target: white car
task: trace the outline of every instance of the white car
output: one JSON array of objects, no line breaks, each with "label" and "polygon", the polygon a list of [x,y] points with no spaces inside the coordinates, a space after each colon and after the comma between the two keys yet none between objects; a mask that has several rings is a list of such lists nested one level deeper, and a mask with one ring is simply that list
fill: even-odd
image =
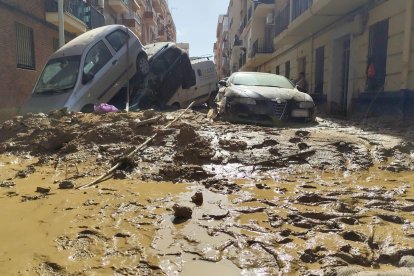
[{"label": "white car", "polygon": [[21,114],[28,113],[47,112],[65,107],[71,111],[92,112],[94,104],[110,102],[119,95],[130,79],[138,74],[145,75],[149,73],[148,57],[138,37],[123,25],[108,25],[87,32],[77,37],[51,55],[34,88],[30,99],[20,110]]}]

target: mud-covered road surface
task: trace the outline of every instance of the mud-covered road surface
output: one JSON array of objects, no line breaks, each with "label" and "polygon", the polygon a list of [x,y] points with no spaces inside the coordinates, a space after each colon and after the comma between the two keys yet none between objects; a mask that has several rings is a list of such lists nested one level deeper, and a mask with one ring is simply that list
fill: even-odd
[{"label": "mud-covered road surface", "polygon": [[[408,275],[414,274],[414,124],[394,121],[379,124],[374,121],[362,124],[318,118],[318,125],[296,125],[283,128],[268,128],[209,121],[204,113],[191,110],[169,128],[162,128],[182,112],[162,113],[147,111],[143,113],[88,114],[57,112],[49,115],[39,114],[15,118],[2,124],[0,130],[0,271],[0,275],[101,275],[105,274],[126,275]],[[104,181],[87,189],[77,189],[99,177],[120,160],[123,165]],[[159,134],[150,144],[131,158],[121,158],[155,133]]]}]

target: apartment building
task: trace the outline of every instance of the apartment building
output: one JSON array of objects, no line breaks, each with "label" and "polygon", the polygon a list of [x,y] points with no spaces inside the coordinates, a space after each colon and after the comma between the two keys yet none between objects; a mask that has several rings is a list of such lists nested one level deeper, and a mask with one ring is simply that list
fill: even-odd
[{"label": "apartment building", "polygon": [[[240,7],[227,16],[232,17],[240,13],[242,19],[238,23],[241,27],[237,34],[240,38],[240,50],[233,47],[231,57],[234,71],[240,70],[269,72],[284,75],[291,79],[296,79],[300,72],[304,72],[309,83],[310,93],[318,101],[326,101],[329,113],[346,117],[354,111],[361,111],[382,113],[387,110],[400,114],[407,114],[414,101],[414,25],[413,16],[414,8],[412,0],[349,0],[345,1],[327,0],[289,0],[265,1],[249,1],[244,8],[244,0],[238,0]],[[369,76],[368,72],[373,67],[374,76]],[[253,8],[250,17],[249,8]]]},{"label": "apartment building", "polygon": [[217,41],[214,46],[214,60],[216,65],[216,69],[219,79],[221,79],[229,75],[230,71],[230,63],[229,32],[229,23],[227,15],[220,15],[218,20],[217,31],[216,29],[217,37]]},{"label": "apartment building", "polygon": [[[29,96],[35,82],[49,56],[58,49],[58,5],[57,0],[0,0],[0,59],[2,63],[0,67],[0,95],[3,99],[0,103],[0,119],[16,113],[17,107],[22,105]],[[165,0],[64,0],[64,21],[66,42],[91,29],[110,24],[124,24],[140,37],[143,44],[159,41],[176,41],[175,25]]]},{"label": "apartment building", "polygon": [[152,42],[169,41],[176,42],[176,28],[166,0],[93,0],[92,3],[101,10],[105,17],[106,24],[123,24],[132,30],[140,39],[143,44],[147,44]]}]

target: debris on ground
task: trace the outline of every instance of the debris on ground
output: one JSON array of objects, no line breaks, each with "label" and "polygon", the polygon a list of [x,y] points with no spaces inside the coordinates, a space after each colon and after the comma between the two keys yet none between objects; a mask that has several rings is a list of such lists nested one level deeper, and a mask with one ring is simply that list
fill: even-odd
[{"label": "debris on ground", "polygon": [[[30,274],[103,274],[174,275],[187,268],[213,264],[216,268],[229,267],[237,274],[290,275],[366,275],[390,272],[412,274],[414,250],[414,154],[412,122],[393,123],[392,127],[376,123],[362,125],[357,122],[318,118],[318,125],[297,125],[275,128],[230,124],[218,121],[210,122],[204,111],[190,110],[168,128],[163,128],[183,111],[164,113],[151,110],[146,112],[89,114],[75,113],[31,114],[14,118],[0,125],[0,218],[7,222],[0,229],[1,244],[9,250],[1,259],[0,274],[26,272]],[[129,153],[158,133],[138,154],[124,158]],[[118,163],[119,167],[102,179],[99,185],[89,185]]]}]

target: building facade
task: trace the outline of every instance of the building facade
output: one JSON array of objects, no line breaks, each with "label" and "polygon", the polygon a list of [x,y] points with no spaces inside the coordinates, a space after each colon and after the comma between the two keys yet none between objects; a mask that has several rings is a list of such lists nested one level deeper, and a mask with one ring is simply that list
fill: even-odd
[{"label": "building facade", "polygon": [[[0,68],[0,95],[2,99],[0,103],[0,120],[15,114],[17,110],[29,97],[38,76],[50,55],[58,49],[58,9],[57,0],[0,0],[0,60],[2,64]],[[91,29],[109,24],[124,24],[140,37],[143,44],[159,41],[176,41],[176,32],[174,22],[165,0],[64,0],[65,39],[68,41]]]},{"label": "building facade", "polygon": [[[318,101],[326,101],[328,110],[331,114],[345,116],[356,110],[369,107],[374,112],[376,107],[380,113],[386,108],[407,112],[414,99],[414,27],[413,13],[414,9],[413,0],[349,0],[345,1],[327,0],[303,0],[249,1],[244,7],[244,0],[234,0],[230,2],[228,17],[235,18],[238,14],[242,15],[238,23],[241,27],[237,34],[240,46],[231,48],[231,62],[233,71],[258,71],[280,74],[294,80],[298,77],[299,73],[304,72],[309,83],[309,93]],[[230,8],[236,1],[241,4],[234,12]]]},{"label": "building facade", "polygon": [[218,20],[217,31],[216,29],[217,37],[217,41],[214,46],[214,60],[216,65],[216,69],[219,79],[221,79],[229,75],[230,69],[230,64],[229,33],[229,23],[227,15],[220,15]]},{"label": "building facade", "polygon": [[122,24],[130,28],[140,39],[144,45],[154,42],[170,41],[175,42],[176,40],[176,28],[166,0],[94,0],[89,1],[100,10],[104,14],[106,24]]}]

